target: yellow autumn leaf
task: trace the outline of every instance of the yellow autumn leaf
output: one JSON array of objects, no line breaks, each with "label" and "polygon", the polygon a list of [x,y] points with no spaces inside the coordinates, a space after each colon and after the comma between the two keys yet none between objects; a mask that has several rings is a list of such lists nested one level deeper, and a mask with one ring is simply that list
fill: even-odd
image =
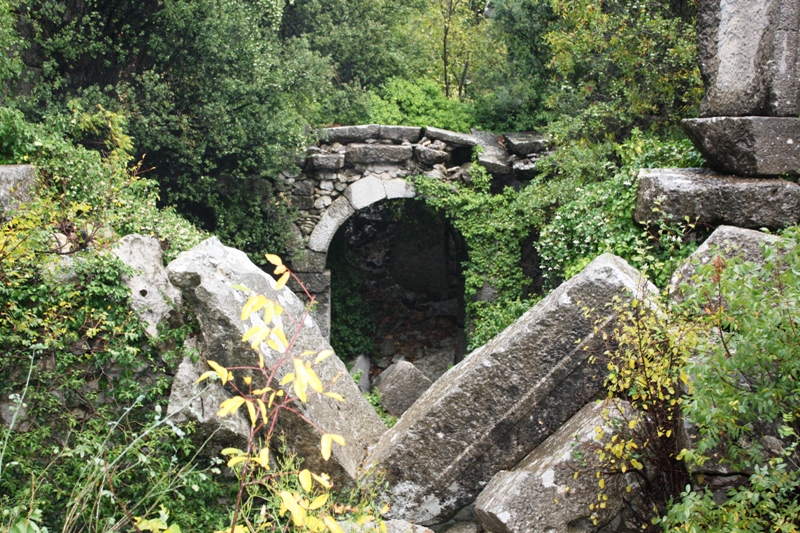
[{"label": "yellow autumn leaf", "polygon": [[281,348],[273,339],[269,338],[266,342],[269,347],[274,350],[280,353],[284,353],[282,352],[286,350],[282,350]]},{"label": "yellow autumn leaf", "polygon": [[306,515],[305,510],[300,507],[292,495],[286,491],[281,491],[280,496],[283,504],[292,515],[295,526],[300,527],[304,524]]},{"label": "yellow autumn leaf", "polygon": [[269,470],[269,447],[263,447],[259,452],[259,454],[255,457],[252,460],[264,468],[264,469]]},{"label": "yellow autumn leaf", "polygon": [[390,508],[390,507],[389,503],[386,503],[379,512],[380,515],[384,515],[389,512]]},{"label": "yellow autumn leaf", "polygon": [[307,362],[305,370],[307,375],[308,383],[313,390],[319,393],[323,393],[323,388],[322,384],[320,380],[310,365],[310,362]]},{"label": "yellow autumn leaf", "polygon": [[331,484],[327,475],[328,474],[323,474],[319,475],[312,473],[312,477],[321,485],[326,489],[330,489],[331,488]]},{"label": "yellow autumn leaf", "polygon": [[304,384],[308,384],[308,376],[307,369],[302,360],[298,358],[293,358],[293,366],[295,370],[296,380]]},{"label": "yellow autumn leaf", "polygon": [[240,456],[233,457],[227,462],[227,466],[230,468],[240,463],[247,461],[249,457],[246,455],[242,455]]},{"label": "yellow autumn leaf", "polygon": [[323,434],[321,438],[321,455],[325,461],[329,460],[331,455],[332,449],[332,440],[330,434]]},{"label": "yellow autumn leaf", "polygon": [[313,500],[309,506],[309,510],[315,510],[320,508],[324,506],[327,502],[329,497],[328,494],[324,494],[319,496]]},{"label": "yellow autumn leaf", "polygon": [[325,392],[324,395],[328,397],[332,398],[338,401],[343,402],[345,401],[343,397],[339,394],[334,392]]},{"label": "yellow autumn leaf", "polygon": [[264,357],[262,353],[259,350],[258,356],[259,354],[259,368],[264,369],[265,367]]},{"label": "yellow autumn leaf", "polygon": [[273,390],[271,387],[265,387],[265,388],[253,390],[252,393],[253,396],[259,396]]},{"label": "yellow autumn leaf", "polygon": [[250,297],[243,307],[241,314],[241,319],[242,321],[246,320],[255,312],[259,311],[265,304],[267,300],[265,296],[261,295],[255,295]]},{"label": "yellow autumn leaf", "polygon": [[387,527],[385,522],[381,521],[380,524],[381,533],[388,533],[387,531]]},{"label": "yellow autumn leaf", "polygon": [[283,263],[282,264],[282,260],[278,255],[272,254],[265,254],[265,258],[268,259],[266,260],[275,266],[281,266]]},{"label": "yellow autumn leaf", "polygon": [[245,399],[240,396],[235,396],[224,401],[223,401],[217,414],[217,416],[221,417],[225,417],[229,414],[234,413],[245,403]]},{"label": "yellow autumn leaf", "polygon": [[306,516],[305,527],[313,533],[319,533],[323,532],[326,528],[324,523],[316,517],[312,516]]},{"label": "yellow autumn leaf", "polygon": [[309,350],[307,350],[300,354],[300,356],[301,358],[316,354],[316,352]]},{"label": "yellow autumn leaf", "polygon": [[334,354],[333,350],[327,349],[329,350],[324,350],[319,353],[315,359],[315,363],[318,363],[326,359],[332,355]]},{"label": "yellow autumn leaf", "polygon": [[287,271],[287,267],[285,265],[281,265],[277,267],[276,267],[273,274],[278,275],[285,273]]},{"label": "yellow autumn leaf", "polygon": [[278,291],[284,287],[289,279],[290,275],[290,273],[288,272],[284,272],[283,274],[278,280],[276,284],[275,290]]},{"label": "yellow autumn leaf", "polygon": [[248,329],[243,336],[242,339],[243,342],[246,342],[251,338],[262,330],[264,326],[260,325],[255,325]]},{"label": "yellow autumn leaf", "polygon": [[205,380],[214,375],[216,375],[216,372],[212,370],[213,371],[208,371],[202,374],[196,381],[196,383],[199,383]]},{"label": "yellow autumn leaf", "polygon": [[240,455],[244,453],[242,450],[235,448],[226,448],[219,452],[223,455]]},{"label": "yellow autumn leaf", "polygon": [[271,331],[270,327],[263,327],[258,333],[258,334],[253,337],[251,341],[251,349],[257,350],[260,344],[270,335]]},{"label": "yellow autumn leaf", "polygon": [[[236,525],[234,528],[234,533],[248,533],[248,530],[242,525]],[[232,528],[228,527],[227,528],[214,532],[217,533],[231,533],[231,529]]]},{"label": "yellow autumn leaf", "polygon": [[600,488],[600,489],[604,489],[605,485],[605,483],[604,478],[600,478],[598,484]]},{"label": "yellow autumn leaf", "polygon": [[341,446],[345,446],[345,439],[339,435],[335,434],[330,434],[331,439],[336,443]]},{"label": "yellow autumn leaf", "polygon": [[259,398],[257,398],[256,401],[259,407],[260,413],[261,411],[262,420],[266,423],[268,419],[267,412],[267,408],[265,402]]},{"label": "yellow autumn leaf", "polygon": [[223,367],[214,361],[211,360],[207,360],[208,365],[215,371],[220,378],[223,385],[225,385],[228,380],[228,371]]},{"label": "yellow autumn leaf", "polygon": [[264,317],[263,319],[265,324],[269,324],[273,320],[274,314],[274,303],[272,300],[268,300],[264,307]]},{"label": "yellow autumn leaf", "polygon": [[251,427],[255,428],[257,421],[257,413],[255,407],[253,403],[249,401],[245,401],[246,404],[250,418],[251,422]]},{"label": "yellow autumn leaf", "polygon": [[300,402],[306,403],[307,401],[306,388],[305,384],[298,379],[296,379],[293,384],[293,388],[296,396],[302,401]]},{"label": "yellow autumn leaf", "polygon": [[307,492],[311,491],[312,487],[312,480],[311,473],[308,469],[304,469],[298,474],[298,479],[302,488]]},{"label": "yellow autumn leaf", "polygon": [[356,523],[358,526],[362,526],[373,519],[373,517],[369,515],[364,515],[357,519]]},{"label": "yellow autumn leaf", "polygon": [[275,307],[274,312],[275,316],[279,316],[284,312],[284,308],[279,303],[275,302],[274,307]]},{"label": "yellow autumn leaf", "polygon": [[[276,327],[273,331],[273,332],[277,338],[282,344],[284,347],[288,347],[289,343],[282,329],[283,328]],[[283,353],[283,351],[279,350],[281,353]]]},{"label": "yellow autumn leaf", "polygon": [[267,407],[270,409],[272,408],[273,404],[276,394],[276,392],[273,392],[270,396],[269,398]]},{"label": "yellow autumn leaf", "polygon": [[345,533],[342,529],[338,524],[333,518],[329,516],[323,517],[323,521],[328,528],[331,533]]},{"label": "yellow autumn leaf", "polygon": [[295,380],[295,376],[293,373],[289,373],[283,377],[280,383],[280,385],[285,385]]}]

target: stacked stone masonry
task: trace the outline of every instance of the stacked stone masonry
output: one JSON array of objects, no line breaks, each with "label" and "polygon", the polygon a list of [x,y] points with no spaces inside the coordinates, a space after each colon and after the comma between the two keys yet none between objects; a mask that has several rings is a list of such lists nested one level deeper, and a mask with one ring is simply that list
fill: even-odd
[{"label": "stacked stone masonry", "polygon": [[291,265],[308,289],[312,284],[317,303],[315,318],[324,335],[328,335],[330,322],[329,290],[330,276],[325,274],[327,250],[336,232],[346,220],[356,212],[380,201],[414,197],[416,193],[411,180],[414,176],[425,176],[448,181],[468,181],[474,146],[483,148],[476,161],[493,176],[512,186],[519,186],[521,181],[531,179],[536,173],[536,162],[547,152],[549,145],[543,136],[533,133],[510,133],[501,137],[475,130],[468,134],[439,129],[402,126],[360,125],[328,128],[319,131],[319,144],[308,149],[300,174],[284,176],[284,181],[291,189],[292,204],[299,211],[296,232],[303,242]]}]

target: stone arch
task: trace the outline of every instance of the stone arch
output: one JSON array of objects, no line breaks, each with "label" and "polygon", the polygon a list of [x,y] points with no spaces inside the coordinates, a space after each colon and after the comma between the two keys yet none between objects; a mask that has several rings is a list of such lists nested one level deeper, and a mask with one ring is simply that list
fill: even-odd
[{"label": "stone arch", "polygon": [[476,161],[496,177],[509,184],[517,180],[530,179],[535,173],[535,162],[547,150],[547,143],[542,136],[534,134],[505,134],[502,145],[494,134],[475,130],[468,134],[428,127],[362,125],[328,128],[318,131],[320,143],[309,148],[301,172],[294,176],[284,176],[285,182],[292,187],[292,201],[299,213],[296,230],[298,249],[292,251],[297,258],[292,263],[292,268],[317,301],[315,317],[323,335],[329,335],[330,313],[330,274],[326,269],[328,247],[337,231],[354,213],[380,201],[416,197],[414,186],[405,178],[415,175],[424,175],[438,179],[453,181],[467,178],[474,146],[483,148]]}]

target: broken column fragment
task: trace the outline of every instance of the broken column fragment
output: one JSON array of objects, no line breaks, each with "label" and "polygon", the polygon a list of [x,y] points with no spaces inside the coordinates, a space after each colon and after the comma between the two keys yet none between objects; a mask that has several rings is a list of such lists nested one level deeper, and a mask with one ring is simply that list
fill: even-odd
[{"label": "broken column fragment", "polygon": [[605,347],[595,331],[595,317],[585,310],[592,309],[606,317],[596,325],[606,331],[616,323],[616,314],[608,306],[617,298],[625,300],[642,291],[655,292],[655,288],[621,258],[606,253],[593,261],[579,274],[562,285],[500,334],[449,371],[429,388],[394,427],[382,436],[369,457],[366,465],[385,472],[393,516],[423,524],[441,523],[474,500],[495,473],[512,468],[601,390],[605,370],[589,363],[590,354]]}]

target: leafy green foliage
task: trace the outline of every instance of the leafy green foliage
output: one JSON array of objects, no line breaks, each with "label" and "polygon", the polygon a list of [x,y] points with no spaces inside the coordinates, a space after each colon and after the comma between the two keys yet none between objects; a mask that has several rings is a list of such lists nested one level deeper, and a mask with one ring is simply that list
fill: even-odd
[{"label": "leafy green foliage", "polygon": [[400,78],[390,78],[377,93],[370,92],[370,118],[372,122],[389,125],[431,126],[456,131],[468,132],[473,122],[470,106],[457,100],[446,97],[441,88],[435,81],[428,79],[410,81]]}]

